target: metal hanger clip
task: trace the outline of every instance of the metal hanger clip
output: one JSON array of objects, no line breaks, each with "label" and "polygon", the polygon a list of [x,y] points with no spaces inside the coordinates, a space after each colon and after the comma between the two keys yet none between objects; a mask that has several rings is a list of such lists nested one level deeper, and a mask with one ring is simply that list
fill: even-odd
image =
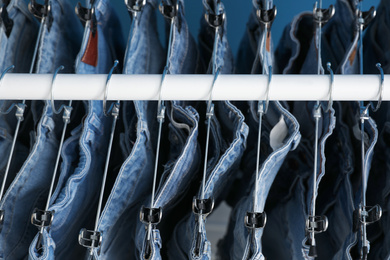
[{"label": "metal hanger clip", "polygon": [[197,215],[207,216],[211,213],[214,208],[215,203],[213,198],[203,199],[199,199],[195,197],[193,199],[192,207],[192,211]]},{"label": "metal hanger clip", "polygon": [[159,9],[160,11],[166,18],[171,19],[177,16],[178,10],[179,8],[178,3],[170,5],[171,4],[165,3],[162,1],[159,6]]},{"label": "metal hanger clip", "polygon": [[366,29],[369,24],[376,16],[376,11],[374,6],[372,6],[368,11],[364,11],[364,12],[358,9],[356,10],[357,24],[357,29],[361,28]]},{"label": "metal hanger clip", "polygon": [[49,227],[51,226],[54,214],[54,212],[52,211],[48,211],[42,210],[35,208],[31,217],[31,223],[36,226],[40,229],[43,227]]},{"label": "metal hanger clip", "polygon": [[161,207],[159,208],[149,208],[142,206],[140,213],[140,221],[146,225],[156,225],[161,222],[162,216],[162,211]]},{"label": "metal hanger clip", "polygon": [[263,228],[265,227],[267,221],[267,217],[266,212],[247,212],[245,218],[245,226],[250,229],[254,229]]},{"label": "metal hanger clip", "polygon": [[256,16],[257,16],[259,22],[265,25],[269,28],[271,27],[276,17],[277,13],[276,5],[275,5],[271,8],[273,9],[268,9],[258,8],[256,12]]},{"label": "metal hanger clip", "polygon": [[316,2],[313,9],[313,17],[315,22],[323,25],[324,24],[325,24],[334,16],[335,12],[335,7],[332,5],[330,5],[328,9],[324,9],[318,8],[318,2]]},{"label": "metal hanger clip", "polygon": [[51,6],[49,2],[49,0],[45,0],[45,4],[44,5],[40,4],[37,3],[36,0],[31,0],[31,1],[28,6],[29,11],[38,19],[42,21],[43,18],[47,18],[48,19],[47,22],[49,32],[53,21],[53,18],[51,14]]},{"label": "metal hanger clip", "polygon": [[146,0],[125,0],[125,3],[127,7],[129,12],[140,12],[142,9],[146,4]]},{"label": "metal hanger clip", "polygon": [[81,230],[79,234],[78,239],[79,244],[87,248],[89,248],[91,249],[100,247],[102,241],[102,237],[101,232],[97,231],[88,230],[84,228],[84,229]]},{"label": "metal hanger clip", "polygon": [[359,208],[354,211],[354,229],[355,231],[359,230],[359,225],[362,224],[371,224],[380,220],[382,215],[382,208],[378,205],[372,206],[368,206],[364,207],[360,205]]},{"label": "metal hanger clip", "polygon": [[77,5],[75,8],[75,12],[84,26],[87,21],[91,21],[92,32],[93,36],[94,36],[97,30],[97,24],[95,12],[95,7],[89,8],[83,7],[79,1]]},{"label": "metal hanger clip", "polygon": [[327,230],[328,226],[328,218],[325,216],[309,216],[306,221],[306,231],[309,233],[315,233],[315,234],[324,232]]}]

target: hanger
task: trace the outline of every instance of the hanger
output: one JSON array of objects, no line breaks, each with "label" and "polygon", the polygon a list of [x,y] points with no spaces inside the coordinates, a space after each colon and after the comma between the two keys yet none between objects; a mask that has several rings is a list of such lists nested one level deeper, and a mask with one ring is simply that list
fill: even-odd
[{"label": "hanger", "polygon": [[42,250],[42,241],[43,233],[44,229],[50,227],[53,219],[54,212],[48,210],[55,182],[63,144],[65,137],[67,126],[70,122],[70,118],[72,109],[72,101],[69,101],[67,106],[63,105],[57,110],[56,110],[53,98],[54,87],[56,78],[59,71],[64,69],[64,66],[59,66],[61,67],[57,68],[53,76],[51,87],[51,106],[54,114],[59,114],[63,110],[63,120],[64,124],[63,129],[56,160],[50,187],[47,200],[46,205],[44,210],[42,210],[35,208],[31,217],[31,223],[39,228],[39,233],[37,241],[35,247],[38,252]]},{"label": "hanger", "polygon": [[[362,247],[360,255],[363,260],[367,259],[369,251],[369,242],[367,238],[367,231],[366,227],[368,223],[369,224],[379,220],[382,214],[382,211],[379,205],[372,207],[366,206],[366,196],[367,184],[366,182],[368,174],[365,169],[365,145],[364,141],[365,131],[364,132],[365,124],[365,120],[370,120],[369,112],[370,102],[366,107],[363,101],[359,101],[360,107],[361,131],[361,149],[362,171],[362,195],[361,202],[358,209],[356,209],[354,213],[354,217],[357,218],[360,223],[361,228],[362,232]],[[369,11],[363,12],[362,9],[363,4],[363,0],[359,0],[356,11],[356,26],[358,30],[359,36],[359,66],[360,74],[363,75],[363,31],[368,25],[376,16],[376,11],[374,7],[370,7]],[[368,219],[370,219],[370,216],[374,216],[369,222]],[[376,107],[374,110],[377,111]],[[381,94],[380,97],[381,100]]]},{"label": "hanger", "polygon": [[[322,116],[322,108],[320,102],[318,100],[313,108],[313,117],[315,120],[315,130],[314,153],[313,180],[313,199],[306,222],[306,229],[308,236],[308,240],[307,242],[310,246],[308,255],[313,258],[318,257],[315,239],[315,234],[325,232],[328,226],[328,220],[326,216],[316,216],[316,204],[317,182],[318,155],[319,121]],[[318,0],[320,1],[315,3],[313,10],[313,18],[316,25],[316,33],[315,42],[317,53],[317,71],[318,75],[324,74],[323,73],[321,49],[322,26],[332,18],[335,12],[335,8],[332,4],[326,9],[322,9],[322,0]],[[331,86],[330,91],[333,89],[333,71],[331,70],[330,63],[328,63],[328,70],[331,76]],[[324,112],[328,112],[331,108],[333,101],[330,100],[326,109]],[[330,92],[330,98],[332,93]]]},{"label": "hanger", "polygon": [[268,81],[265,96],[266,94],[265,100],[258,100],[258,109],[257,111],[259,115],[258,132],[256,159],[256,174],[255,187],[253,193],[253,207],[251,211],[247,211],[244,220],[244,225],[248,228],[250,235],[247,240],[247,245],[248,249],[243,256],[242,259],[250,259],[253,254],[251,241],[255,241],[255,230],[265,227],[267,220],[267,216],[265,211],[260,212],[257,201],[258,201],[256,194],[258,194],[259,188],[258,180],[260,175],[260,164],[262,124],[263,115],[267,113],[269,105],[269,92],[272,79],[272,65],[266,67],[265,64],[272,64],[272,62],[267,61],[267,54],[270,50],[267,39],[270,39],[271,35],[270,35],[272,24],[276,17],[277,11],[276,7],[272,1],[262,1],[260,4],[258,1],[254,0],[253,4],[256,9],[256,15],[259,22],[263,28],[262,34],[259,40],[256,58],[252,68],[252,74],[254,73],[258,62],[261,62],[262,66],[262,75],[268,75]]},{"label": "hanger", "polygon": [[205,198],[205,192],[208,156],[210,132],[211,126],[211,120],[214,115],[214,105],[212,102],[212,96],[214,87],[221,70],[221,68],[216,62],[218,47],[218,41],[222,41],[223,26],[225,19],[225,12],[219,13],[218,8],[221,1],[214,1],[213,6],[206,10],[205,15],[205,19],[209,25],[211,27],[215,29],[214,45],[212,57],[211,61],[212,65],[212,73],[214,77],[210,92],[209,99],[207,105],[206,115],[207,121],[206,120],[207,127],[205,152],[201,192],[200,198],[193,197],[192,209],[197,218],[198,226],[198,230],[195,241],[196,241],[194,252],[196,256],[200,256],[201,242],[202,237],[201,233],[204,227],[206,217],[211,213],[214,207],[214,201],[213,197]]},{"label": "hanger", "polygon": [[107,77],[105,88],[103,104],[103,111],[105,116],[107,117],[111,115],[113,119],[109,142],[104,171],[103,177],[98,204],[97,212],[95,222],[94,230],[88,230],[84,228],[80,231],[78,239],[80,245],[81,245],[89,249],[89,253],[88,260],[93,259],[93,249],[100,247],[103,238],[101,232],[98,231],[98,227],[103,201],[104,191],[108,170],[110,159],[116,124],[119,114],[120,106],[120,102],[119,100],[113,103],[107,111],[107,104],[106,106],[109,87],[112,75],[119,62],[118,60],[115,60],[113,65]]},{"label": "hanger", "polygon": [[171,55],[172,47],[172,43],[174,27],[177,19],[178,8],[179,8],[178,4],[168,0],[166,2],[162,0],[159,6],[159,9],[163,16],[171,21],[169,39],[167,57],[166,62],[160,83],[159,94],[157,109],[157,121],[159,125],[156,152],[156,156],[155,160],[153,180],[151,200],[149,207],[142,206],[140,212],[140,221],[146,226],[147,234],[146,245],[145,250],[144,259],[149,259],[152,254],[152,231],[161,220],[162,218],[162,207],[155,208],[155,194],[157,179],[158,168],[160,148],[161,139],[162,131],[162,126],[165,119],[165,102],[162,98],[162,90],[166,75],[170,73],[170,64],[169,59]]},{"label": "hanger", "polygon": [[12,19],[10,18],[8,13],[7,8],[10,2],[10,0],[5,0],[1,1],[3,2],[2,6],[0,8],[0,25],[1,23],[4,27],[5,33],[7,37],[9,37],[11,33],[14,23]]}]

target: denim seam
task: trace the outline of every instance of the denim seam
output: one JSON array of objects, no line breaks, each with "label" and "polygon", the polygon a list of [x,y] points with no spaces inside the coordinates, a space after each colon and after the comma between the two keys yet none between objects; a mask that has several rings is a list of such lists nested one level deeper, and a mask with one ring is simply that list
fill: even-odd
[{"label": "denim seam", "polygon": [[[197,142],[193,140],[197,134],[198,124],[196,120],[185,113],[184,112],[184,116],[186,116],[189,120],[193,121],[194,126],[192,127],[192,131],[188,137],[183,150],[182,150],[181,154],[177,160],[176,161],[174,167],[165,182],[170,182],[170,179],[172,179],[172,173],[177,171],[176,169],[187,153],[191,142]],[[155,200],[155,205],[158,205],[158,203],[167,188],[164,184],[163,187],[159,192],[156,199]],[[190,168],[189,166],[188,169]]]},{"label": "denim seam", "polygon": [[[139,143],[141,142],[141,137],[137,137],[136,143],[134,145],[131,153],[127,159],[126,159],[121,168],[120,172],[117,177],[114,185],[112,189],[112,191],[116,190],[120,184],[118,182],[125,173],[125,171],[130,161],[132,161],[135,156],[139,150],[143,148],[143,144]],[[100,226],[101,220],[105,218],[106,213],[112,202],[113,197],[116,195],[112,192],[111,192],[106,204],[101,215],[99,219],[99,228]],[[132,197],[131,195],[134,194],[135,190],[134,188],[131,194],[130,197]],[[137,181],[140,177],[139,173],[137,179]],[[139,133],[142,134],[142,133],[143,132]]]}]

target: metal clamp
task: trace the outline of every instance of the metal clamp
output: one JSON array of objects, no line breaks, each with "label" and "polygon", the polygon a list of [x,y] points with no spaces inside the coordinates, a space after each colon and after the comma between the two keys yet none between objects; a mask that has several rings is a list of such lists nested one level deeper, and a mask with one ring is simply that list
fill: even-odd
[{"label": "metal clamp", "polygon": [[73,108],[70,106],[64,106],[63,118],[63,122],[66,124],[68,124],[70,122],[71,114]]},{"label": "metal clamp", "polygon": [[360,206],[359,208],[355,210],[353,215],[354,217],[354,222],[353,220],[354,225],[354,229],[356,232],[359,228],[359,225],[362,224],[367,224],[365,225],[371,224],[380,220],[382,215],[382,210],[380,206],[378,205],[374,205],[376,206],[368,206],[364,207]]},{"label": "metal clamp", "polygon": [[171,19],[177,16],[178,10],[179,8],[178,3],[170,5],[167,2],[165,5],[164,1],[162,1],[159,6],[159,10],[163,15],[165,17],[169,19]]},{"label": "metal clamp", "polygon": [[322,117],[321,112],[321,105],[319,104],[320,105],[316,105],[313,110],[313,117],[316,118],[320,118]]},{"label": "metal clamp", "polygon": [[271,8],[273,9],[266,9],[260,8],[256,10],[256,15],[259,22],[265,25],[266,25],[266,27],[270,28],[275,19],[277,14],[277,10],[275,5]]},{"label": "metal clamp", "polygon": [[306,221],[306,230],[308,233],[312,233],[316,234],[317,233],[321,233],[326,231],[328,227],[328,220],[326,216],[309,216]]},{"label": "metal clamp", "polygon": [[216,28],[222,26],[226,18],[225,12],[222,13],[218,15],[208,12],[206,12],[205,15],[205,19],[210,26]]},{"label": "metal clamp", "polygon": [[100,247],[102,240],[101,232],[97,231],[88,230],[84,228],[84,229],[81,230],[78,237],[78,241],[80,245],[91,249]]},{"label": "metal clamp", "polygon": [[361,121],[368,120],[370,119],[369,112],[368,108],[370,107],[366,106],[368,107],[362,106],[360,108],[360,117]]},{"label": "metal clamp", "polygon": [[245,225],[246,227],[251,229],[264,228],[266,224],[267,220],[267,216],[265,212],[247,212],[245,218]]},{"label": "metal clamp", "polygon": [[133,12],[140,12],[142,9],[146,4],[146,0],[124,0],[125,4],[128,10],[128,11]]},{"label": "metal clamp", "polygon": [[24,117],[23,117],[26,106],[26,105],[22,103],[19,103],[15,104],[16,109],[15,114],[15,116],[16,116],[18,120],[23,121],[24,119]]},{"label": "metal clamp", "polygon": [[358,9],[356,11],[357,23],[357,29],[361,28],[366,29],[369,24],[376,16],[376,11],[374,6],[373,6],[367,11],[365,11],[363,12]]},{"label": "metal clamp", "polygon": [[140,213],[140,218],[141,222],[147,225],[151,224],[152,225],[156,225],[161,222],[162,216],[162,211],[161,207],[159,208],[149,208],[142,206]]},{"label": "metal clamp", "polygon": [[0,15],[1,21],[0,19],[0,24],[4,25],[5,33],[7,37],[9,37],[11,33],[14,23],[12,19],[10,19],[8,14],[7,7],[9,5],[9,1],[3,1],[3,5],[0,8]]},{"label": "metal clamp", "polygon": [[335,13],[335,7],[332,5],[330,5],[328,9],[322,9],[317,7],[317,4],[319,3],[316,2],[313,9],[313,17],[315,22],[324,25],[322,24],[326,24],[334,15]]},{"label": "metal clamp", "polygon": [[53,213],[55,212],[49,211],[40,210],[36,208],[35,208],[31,217],[31,223],[39,228],[45,227],[49,227],[52,223],[53,217]]},{"label": "metal clamp", "polygon": [[91,21],[92,35],[94,36],[97,30],[97,24],[95,12],[95,7],[89,8],[91,9],[82,6],[80,2],[79,2],[76,7],[75,10],[76,15],[78,16],[80,20],[83,24],[84,26],[87,21]]},{"label": "metal clamp", "polygon": [[214,208],[214,200],[213,198],[203,199],[197,199],[195,196],[193,199],[192,207],[192,211],[197,215],[202,215],[206,216],[210,214]]},{"label": "metal clamp", "polygon": [[45,0],[45,5],[39,4],[34,0],[31,0],[31,1],[28,6],[29,11],[33,14],[36,18],[41,19],[48,16],[51,10],[51,5],[50,5],[48,0]]}]

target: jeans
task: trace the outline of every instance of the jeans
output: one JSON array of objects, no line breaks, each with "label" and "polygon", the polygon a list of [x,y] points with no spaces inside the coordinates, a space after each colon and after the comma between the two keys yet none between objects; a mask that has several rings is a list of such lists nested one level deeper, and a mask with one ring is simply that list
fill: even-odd
[{"label": "jeans", "polygon": [[[248,134],[248,128],[244,121],[244,117],[240,111],[233,105],[229,101],[224,102],[215,102],[215,115],[211,118],[210,125],[210,130],[209,153],[207,163],[204,197],[215,199],[215,207],[225,198],[230,187],[234,176],[237,172],[241,157],[246,145],[246,138]],[[200,224],[198,217],[191,213],[181,220],[174,230],[174,235],[168,246],[169,257],[173,259],[180,258],[203,259],[211,259],[211,247],[210,243],[207,239],[205,225],[204,227],[205,217]],[[214,68],[220,68],[221,73],[233,73],[233,56],[227,41],[226,32],[226,21],[224,24],[221,34],[215,36],[215,30],[203,18],[201,21],[201,29],[199,37],[200,41],[200,49],[201,59],[204,64],[208,64],[209,72],[215,60]],[[202,2],[207,11],[219,14],[224,12],[224,5],[221,3],[216,6],[209,5],[208,1]],[[200,234],[200,245],[199,256],[196,252],[196,242]],[[213,55],[214,41],[215,37],[220,37],[217,43],[215,57]],[[200,187],[197,198],[201,196],[202,188]],[[202,232],[198,233],[199,227]]]},{"label": "jeans", "polygon": [[[184,207],[178,205],[188,191],[188,187],[191,181],[197,174],[200,162],[200,150],[197,142],[198,130],[198,114],[195,109],[189,106],[184,108],[173,101],[168,109],[168,114],[170,122],[168,135],[169,143],[164,147],[162,143],[161,148],[169,151],[168,160],[164,165],[164,170],[160,178],[159,184],[156,191],[154,207],[157,208],[161,207],[164,216],[160,224],[158,224],[158,229],[154,227],[152,231],[152,238],[150,242],[151,255],[149,259],[161,259],[161,255],[160,250],[162,246],[162,241],[160,233],[166,232],[166,234],[170,234],[177,220],[182,218]],[[137,225],[135,242],[137,251],[136,259],[144,259],[146,254],[147,234],[147,230],[144,224],[138,221]],[[143,205],[149,207],[151,198],[148,196]],[[184,200],[185,204],[189,204],[188,200]]]},{"label": "jeans", "polygon": [[[258,179],[256,181],[254,169],[256,164],[256,153],[252,150],[244,155],[243,164],[253,166],[243,170],[245,175],[251,178],[247,194],[236,205],[232,212],[229,226],[228,233],[219,246],[219,254],[225,259],[248,259],[264,259],[262,248],[262,241],[263,229],[253,229],[254,240],[250,239],[251,232],[244,225],[244,219],[246,212],[253,211],[254,195],[257,199],[256,211],[263,212],[269,191],[274,180],[288,152],[295,149],[299,143],[300,139],[300,135],[298,131],[299,125],[295,118],[277,102],[270,102],[268,112],[264,115],[262,131],[262,147],[261,166]],[[250,113],[248,116],[249,120],[248,125],[254,129],[258,128],[258,119],[254,107],[256,103],[252,103]],[[259,185],[258,193],[254,194],[254,190],[255,180]],[[252,132],[252,137],[257,136],[256,132]],[[253,145],[254,140],[248,139]]]},{"label": "jeans", "polygon": [[[200,149],[197,141],[199,116],[196,110],[185,102],[177,101],[171,101],[167,106],[166,112],[169,122],[167,129],[164,123],[163,137],[165,132],[168,131],[168,136],[169,143],[162,140],[161,148],[168,152],[160,154],[159,161],[159,165],[164,165],[164,169],[159,179],[153,207],[157,208],[161,207],[163,214],[162,222],[153,228],[151,234],[152,239],[150,243],[151,252],[150,259],[160,259],[166,255],[165,248],[162,248],[162,241],[168,243],[172,234],[172,230],[178,221],[184,217],[187,212],[184,207],[192,202],[188,192],[191,181],[197,174],[200,161]],[[167,57],[169,66],[168,70],[170,74],[191,74],[201,71],[199,64],[199,57],[195,42],[189,31],[187,23],[184,17],[184,0],[178,0],[178,10],[175,25],[174,23],[172,41],[170,46],[172,50],[171,55]],[[144,259],[146,253],[147,237],[145,225],[138,221],[135,234],[136,251],[135,255],[136,259]],[[150,207],[150,196],[142,203],[146,207]],[[157,134],[157,128],[150,131]]]},{"label": "jeans", "polygon": [[[33,16],[28,10],[24,1],[20,0],[14,0],[9,3],[7,10],[9,17],[14,23],[11,33],[8,37],[3,23],[0,27],[0,71],[2,72],[9,66],[14,65],[15,68],[8,72],[24,73],[28,73],[30,68],[35,44],[38,26],[36,21]],[[0,161],[0,172],[1,180],[3,180],[4,175],[9,156],[17,122],[15,114],[15,109],[8,114],[0,114],[0,154],[2,154]],[[10,167],[9,173],[5,187],[7,189],[24,162],[28,155],[29,145],[28,134],[29,136],[29,128],[19,136],[16,142],[15,148]],[[14,100],[1,100],[0,105],[1,111],[6,111],[12,104],[21,102]],[[22,138],[24,134],[27,138]],[[30,110],[26,109],[27,114]],[[22,126],[21,130],[24,130]]]},{"label": "jeans", "polygon": [[390,32],[389,28],[390,20],[389,22],[390,14],[390,2],[387,0],[382,0],[379,5],[376,9],[377,13],[375,18],[370,24],[366,31],[363,42],[364,44],[364,64],[363,62],[364,69],[364,73],[372,74],[376,74],[379,72],[374,64],[380,62],[385,74],[388,74],[390,70],[390,52],[387,47],[387,43],[389,42]]},{"label": "jeans", "polygon": [[30,224],[30,217],[35,207],[43,208],[45,204],[50,183],[50,176],[53,172],[56,152],[58,149],[58,141],[54,131],[55,126],[52,117],[52,112],[50,107],[46,105],[44,113],[39,123],[37,133],[31,133],[35,135],[35,142],[33,148],[24,164],[5,194],[0,204],[1,209],[5,211],[3,227],[0,237],[1,242],[0,249],[0,258],[5,259],[18,259],[25,258],[28,253],[28,247],[36,231],[36,227]]},{"label": "jeans", "polygon": [[[135,246],[134,235],[140,208],[145,197],[149,196],[152,185],[155,154],[150,131],[156,123],[155,115],[156,107],[154,102],[142,101],[124,101],[122,105],[122,114],[124,129],[120,136],[120,148],[125,156],[125,160],[119,171],[99,220],[98,229],[104,236],[100,248],[94,249],[95,259],[111,259],[132,258],[135,253]],[[162,73],[164,57],[162,46],[159,42],[156,27],[155,5],[154,1],[149,1],[142,9],[141,14],[134,21],[134,28],[128,40],[123,72],[127,74],[142,74],[149,73],[153,74]]]},{"label": "jeans", "polygon": [[[3,247],[1,251],[2,257],[7,258],[14,258],[18,259],[27,256],[29,244],[33,240],[36,227],[30,224],[30,218],[34,208],[44,209],[52,174],[54,170],[55,158],[58,148],[58,141],[60,134],[62,124],[62,118],[54,115],[49,101],[44,103],[37,101],[31,103],[32,116],[35,122],[33,125],[37,125],[37,133],[31,132],[31,139],[34,143],[33,148],[23,166],[12,183],[3,199],[1,206],[6,212],[6,216],[1,237]],[[61,24],[65,22],[69,24],[67,20],[55,20],[51,25],[51,29],[49,33],[47,22],[44,25],[36,66],[36,73],[52,73],[58,64],[62,64],[71,68],[67,71],[72,71],[73,61],[68,58],[72,56],[69,47],[77,44],[77,29],[71,31]],[[52,2],[52,6],[51,10],[53,15],[59,14],[61,12],[59,4]],[[53,53],[69,45],[67,55],[53,55]],[[75,41],[71,43],[66,43],[64,39],[68,38],[70,33]],[[75,50],[72,57],[77,56]]]},{"label": "jeans", "polygon": [[[47,241],[43,246],[42,252],[37,252],[34,247],[37,239],[37,235],[30,247],[30,259],[37,259],[70,258],[79,256],[86,250],[77,244],[77,237],[81,228],[92,229],[95,217],[99,191],[101,186],[104,165],[112,119],[103,115],[102,101],[89,101],[87,105],[87,112],[82,125],[76,128],[69,139],[65,142],[63,156],[68,155],[66,149],[79,151],[79,156],[63,158],[63,163],[59,177],[61,181],[57,186],[50,204],[49,211],[55,212],[51,228],[43,234],[43,241]],[[76,58],[76,73],[108,73],[115,60],[122,58],[123,44],[117,17],[107,0],[95,1],[95,11],[97,23],[97,40],[91,32],[91,21],[86,22],[81,48]],[[97,49],[87,49],[88,42],[98,40]],[[92,57],[98,57],[95,64],[91,63]],[[110,37],[110,33],[114,33],[117,37]],[[75,142],[78,138],[78,148]]]}]

